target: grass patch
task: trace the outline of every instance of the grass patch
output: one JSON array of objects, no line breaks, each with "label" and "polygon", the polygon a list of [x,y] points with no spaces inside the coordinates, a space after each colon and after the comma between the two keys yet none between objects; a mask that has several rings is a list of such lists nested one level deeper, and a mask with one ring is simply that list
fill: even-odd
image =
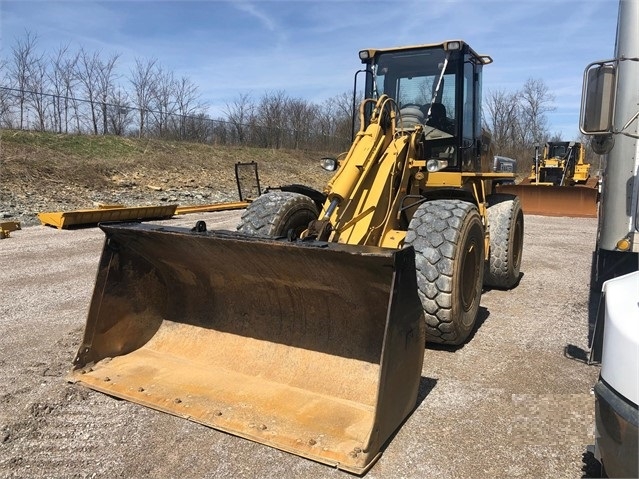
[{"label": "grass patch", "polygon": [[279,186],[283,184],[300,183],[322,190],[331,175],[319,167],[318,160],[327,153],[309,151],[264,149],[241,146],[223,146],[165,140],[128,138],[113,136],[75,135],[9,130],[2,130],[0,134],[0,175],[3,189],[37,192],[40,188],[50,188],[52,184],[93,189],[103,191],[131,181],[141,185],[170,184],[191,184],[221,191],[236,190],[234,170],[236,162],[257,162],[262,186]]}]

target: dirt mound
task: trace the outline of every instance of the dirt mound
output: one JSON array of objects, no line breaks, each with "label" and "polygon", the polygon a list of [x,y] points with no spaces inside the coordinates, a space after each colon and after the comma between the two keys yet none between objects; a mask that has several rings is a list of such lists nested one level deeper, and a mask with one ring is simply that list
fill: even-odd
[{"label": "dirt mound", "polygon": [[261,187],[300,183],[322,190],[331,175],[319,167],[318,158],[327,155],[315,152],[263,149],[242,147],[214,146],[194,143],[112,137],[63,135],[5,130],[0,135],[0,219],[20,221],[23,226],[39,224],[36,213],[46,211],[64,211],[94,207],[98,204],[124,204],[128,206],[142,206],[164,204],[194,205],[237,200],[239,195],[234,171],[236,162],[257,162]]}]

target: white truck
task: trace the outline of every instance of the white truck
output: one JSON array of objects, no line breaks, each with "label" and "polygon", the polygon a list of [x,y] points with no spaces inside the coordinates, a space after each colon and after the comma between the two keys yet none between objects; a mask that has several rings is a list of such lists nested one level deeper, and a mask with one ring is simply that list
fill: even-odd
[{"label": "white truck", "polygon": [[601,462],[603,475],[610,477],[638,477],[639,369],[639,200],[639,0],[620,0],[614,58],[589,64],[585,71],[580,124],[581,133],[592,136],[591,146],[596,153],[604,155],[605,163],[601,196],[599,205],[597,245],[593,257],[591,288],[595,295],[601,294],[600,302],[591,342],[590,362],[601,362],[600,378],[594,388],[595,400],[595,457]]}]

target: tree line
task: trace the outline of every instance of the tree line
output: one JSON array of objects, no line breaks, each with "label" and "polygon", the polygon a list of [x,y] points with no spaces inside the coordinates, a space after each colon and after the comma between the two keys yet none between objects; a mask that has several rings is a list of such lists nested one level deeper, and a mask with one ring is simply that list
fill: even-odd
[{"label": "tree line", "polygon": [[220,144],[238,144],[274,148],[303,148],[330,151],[340,151],[347,147],[351,136],[352,101],[349,93],[338,95],[319,104],[291,97],[282,91],[267,92],[257,99],[248,94],[242,94],[224,106],[224,116],[211,117],[196,84],[186,76],[179,77],[154,59],[135,59],[135,65],[124,74],[119,67],[120,55],[89,51],[83,48],[74,52],[67,44],[48,54],[39,51],[37,36],[26,31],[24,38],[17,39],[6,57],[0,58],[0,127],[68,133],[120,135],[188,140]]},{"label": "tree line", "polygon": [[[81,48],[74,52],[69,45],[63,45],[48,54],[39,50],[37,36],[27,31],[0,59],[0,124],[2,128],[31,129],[61,133],[101,134],[167,138],[222,144],[237,144],[274,148],[301,148],[335,152],[347,149],[351,138],[353,107],[352,94],[347,92],[332,97],[319,104],[288,96],[284,91],[269,91],[256,98],[248,93],[240,94],[225,105],[222,116],[212,118],[196,84],[186,76],[177,76],[154,59],[137,59],[128,72],[121,72],[119,53],[106,54]],[[554,97],[542,79],[529,79],[519,91],[488,90],[484,102],[484,127],[491,132],[496,154],[526,160],[524,168],[530,163],[535,143],[562,139],[549,133],[546,114],[553,110]]]},{"label": "tree line", "polygon": [[[542,147],[546,142],[571,141],[578,141],[586,145],[590,142],[585,135],[581,135],[577,138],[563,137],[558,133],[551,133],[549,129],[546,115],[555,109],[553,105],[555,98],[543,80],[529,78],[520,89],[515,91],[509,91],[502,89],[489,91],[483,104],[484,122],[487,129],[491,132],[493,145],[497,154],[513,158],[518,160],[518,172],[528,174],[534,161],[535,145]],[[599,160],[592,150],[586,148],[586,161],[595,166],[599,165]]]}]

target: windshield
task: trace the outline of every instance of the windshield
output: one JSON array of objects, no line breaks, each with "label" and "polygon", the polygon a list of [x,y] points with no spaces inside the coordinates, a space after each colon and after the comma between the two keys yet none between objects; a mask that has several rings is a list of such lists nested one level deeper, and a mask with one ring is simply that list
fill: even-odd
[{"label": "windshield", "polygon": [[429,118],[438,119],[439,123],[433,126],[450,133],[455,118],[456,104],[455,86],[456,86],[454,65],[448,61],[446,52],[442,49],[434,49],[426,50],[422,50],[381,53],[377,59],[377,63],[373,66],[374,80],[374,93],[376,97],[385,94],[396,100],[400,109],[408,107],[417,107],[424,116],[425,120]]},{"label": "windshield", "polygon": [[562,157],[566,156],[567,150],[567,145],[555,145],[550,147],[550,157],[553,158],[558,157]]}]

